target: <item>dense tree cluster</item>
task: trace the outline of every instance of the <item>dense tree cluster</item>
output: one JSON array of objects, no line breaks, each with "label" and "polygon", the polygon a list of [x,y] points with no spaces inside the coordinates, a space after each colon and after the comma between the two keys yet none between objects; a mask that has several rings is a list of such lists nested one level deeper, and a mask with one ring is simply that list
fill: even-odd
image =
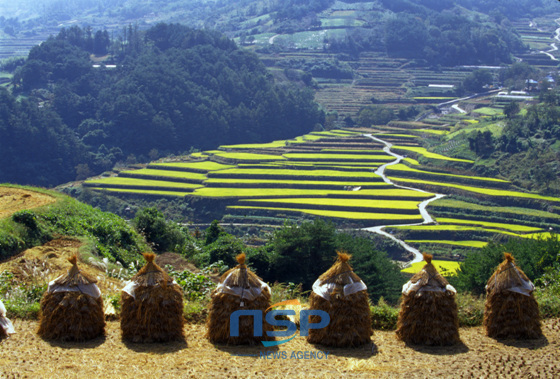
[{"label": "dense tree cluster", "polygon": [[299,225],[289,223],[275,233],[263,249],[249,254],[252,264],[265,279],[271,281],[302,283],[303,290],[310,290],[315,280],[333,264],[336,257],[336,251],[345,251],[353,255],[351,263],[355,271],[366,284],[372,301],[376,302],[381,296],[391,302],[396,302],[400,295],[400,289],[406,280],[400,272],[399,266],[388,258],[385,252],[378,251],[371,241],[363,237],[336,232],[334,224],[316,218],[313,222],[305,222]]},{"label": "dense tree cluster", "polygon": [[[13,81],[17,92],[31,96],[27,106],[33,108],[40,104],[54,116],[51,123],[58,122],[60,130],[71,131],[73,144],[83,151],[79,161],[74,158],[64,165],[86,164],[93,173],[111,168],[115,162],[133,154],[144,159],[155,149],[164,154],[188,151],[192,147],[201,149],[214,148],[223,143],[255,142],[294,137],[310,130],[318,123],[323,123],[323,116],[309,91],[276,85],[264,66],[254,54],[237,48],[234,42],[217,32],[190,29],[180,25],[158,24],[144,34],[132,27],[126,28],[123,36],[114,45],[112,59],[118,68],[93,67],[90,56],[96,49],[96,33],[76,27],[62,30],[58,36],[51,38],[32,49],[25,64],[16,70]],[[76,178],[75,170],[66,168],[51,181],[22,180],[0,175],[0,180],[49,185]],[[15,154],[13,171],[22,171],[17,162],[24,151],[12,150]],[[60,159],[67,155],[75,155],[73,151],[63,149],[54,154]],[[38,151],[49,149],[49,146],[37,146]],[[28,175],[32,178],[35,171],[31,169]],[[49,127],[41,125],[34,123],[34,127]]]},{"label": "dense tree cluster", "polygon": [[387,52],[393,56],[421,59],[425,59],[427,62],[449,66],[461,64],[495,64],[511,62],[511,52],[523,50],[523,45],[518,35],[509,26],[480,21],[476,22],[463,15],[448,11],[439,12],[429,11],[418,13],[409,13],[409,9],[394,15],[385,25],[385,41]]},{"label": "dense tree cluster", "polygon": [[470,149],[482,158],[492,158],[491,168],[486,163],[474,167],[478,170],[486,170],[490,168],[494,174],[499,174],[521,187],[546,193],[555,194],[560,190],[559,184],[560,172],[560,153],[558,149],[558,141],[560,137],[560,92],[556,90],[547,90],[546,85],[540,95],[540,102],[526,107],[522,113],[518,102],[512,102],[504,106],[505,124],[499,135],[494,135],[489,131],[471,133],[468,138]]},{"label": "dense tree cluster", "polygon": [[504,244],[492,242],[482,249],[468,254],[464,262],[460,264],[460,269],[457,276],[451,278],[453,284],[460,291],[468,291],[477,294],[484,294],[487,281],[489,279],[496,268],[504,259],[503,252],[510,252],[515,258],[517,263],[529,278],[534,281],[542,276],[554,266],[557,270],[560,262],[560,241],[557,235],[553,235],[548,238],[537,239],[519,238],[513,238]]}]

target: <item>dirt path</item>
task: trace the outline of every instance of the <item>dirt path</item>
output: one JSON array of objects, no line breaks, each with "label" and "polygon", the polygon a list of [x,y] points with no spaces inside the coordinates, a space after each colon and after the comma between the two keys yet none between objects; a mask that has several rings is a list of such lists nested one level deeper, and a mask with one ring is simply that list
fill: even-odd
[{"label": "dirt path", "polygon": [[[354,349],[336,349],[310,345],[301,336],[280,347],[276,354],[282,356],[284,351],[287,358],[266,359],[259,357],[264,348],[250,347],[215,346],[204,338],[204,325],[186,325],[187,342],[166,344],[124,344],[120,338],[119,322],[108,322],[107,336],[85,344],[67,343],[48,343],[36,336],[37,323],[32,321],[13,320],[17,333],[10,338],[0,342],[0,377],[116,377],[123,378],[145,376],[163,378],[179,377],[218,378],[292,377],[299,378],[366,377],[406,377],[419,378],[434,377],[459,378],[463,377],[552,378],[560,376],[560,363],[558,359],[560,336],[560,320],[555,319],[544,322],[544,338],[530,342],[498,341],[485,337],[481,327],[461,329],[461,338],[464,344],[450,348],[431,348],[409,347],[395,338],[394,332],[375,331],[373,338],[378,350],[376,354],[372,354],[371,346]],[[320,358],[302,359],[291,358],[292,352],[327,351],[327,355],[319,353]]]},{"label": "dirt path", "polygon": [[37,192],[8,187],[0,187],[0,219],[9,216],[15,212],[24,209],[30,209],[49,204],[54,202],[57,200],[52,196]]}]

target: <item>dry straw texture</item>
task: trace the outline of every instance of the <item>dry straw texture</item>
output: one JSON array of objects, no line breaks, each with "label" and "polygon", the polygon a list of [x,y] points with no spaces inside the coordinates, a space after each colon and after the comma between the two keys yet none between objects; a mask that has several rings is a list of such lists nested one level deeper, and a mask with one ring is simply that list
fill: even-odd
[{"label": "dry straw texture", "polygon": [[144,257],[148,263],[131,279],[137,286],[134,291],[134,297],[124,291],[121,294],[122,307],[121,314],[121,324],[122,338],[127,341],[134,342],[158,342],[179,341],[184,339],[183,295],[179,285],[173,284],[173,280],[154,262],[155,254],[145,253]]},{"label": "dry straw texture", "polygon": [[[367,291],[363,290],[344,296],[344,286],[362,281],[353,271],[348,262],[350,255],[343,253],[338,253],[338,258],[334,265],[319,278],[319,285],[334,284],[334,287],[330,294],[330,300],[325,299],[314,292],[310,294],[310,309],[326,311],[330,317],[330,323],[323,329],[310,329],[307,342],[336,347],[356,347],[370,342],[373,332],[371,324],[371,316]],[[319,316],[311,316],[310,321],[314,323],[319,322]]]},{"label": "dry straw texture", "polygon": [[[95,298],[79,291],[55,292],[46,291],[40,302],[41,308],[38,333],[42,338],[49,340],[72,341],[86,341],[104,335],[105,331],[105,324],[102,297]],[[60,286],[69,288],[96,283],[95,279],[80,271],[77,265],[77,256],[75,255],[69,259],[72,266],[68,273],[55,281],[52,287]]]},{"label": "dry straw texture", "polygon": [[418,286],[415,290],[403,295],[398,320],[396,333],[398,338],[405,342],[414,344],[439,346],[450,345],[460,342],[458,327],[457,305],[454,292],[446,290],[446,286],[449,284],[445,278],[439,274],[437,270],[431,262],[432,256],[424,253],[424,258],[427,263],[422,270],[413,276],[410,282]]},{"label": "dry straw texture", "polygon": [[[214,343],[223,343],[231,345],[254,345],[259,343],[264,340],[274,340],[274,337],[267,336],[267,331],[273,331],[272,326],[264,321],[266,312],[271,305],[271,294],[268,287],[263,288],[261,294],[252,300],[246,299],[231,293],[226,293],[221,290],[220,286],[211,294],[211,300],[207,322],[207,329],[206,336],[208,340]],[[224,273],[220,279],[220,285],[226,286],[234,290],[244,289],[243,291],[262,287],[262,281],[258,276],[249,270],[245,264],[245,254],[243,253],[237,256],[238,266],[235,267]],[[237,310],[261,310],[263,315],[263,336],[254,336],[254,318],[250,316],[243,316],[239,318],[239,336],[235,337],[230,336],[230,315]]]},{"label": "dry straw texture", "polygon": [[510,289],[527,285],[529,279],[521,269],[515,265],[513,256],[505,252],[505,259],[498,267],[487,283],[487,296],[483,323],[488,337],[497,338],[534,339],[542,336],[540,316],[538,305],[532,293],[528,295],[512,291]]}]

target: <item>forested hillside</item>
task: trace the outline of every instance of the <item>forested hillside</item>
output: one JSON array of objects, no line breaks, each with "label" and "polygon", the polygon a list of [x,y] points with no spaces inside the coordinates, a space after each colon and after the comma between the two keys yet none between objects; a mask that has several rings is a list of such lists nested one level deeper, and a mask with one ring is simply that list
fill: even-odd
[{"label": "forested hillside", "polygon": [[130,26],[125,38],[107,63],[112,63],[115,67],[94,67],[89,56],[95,49],[106,49],[102,33],[97,44],[95,37],[78,27],[63,30],[56,36],[33,48],[24,64],[16,69],[13,78],[14,94],[26,99],[18,104],[8,92],[3,92],[5,110],[2,114],[0,149],[5,156],[0,181],[52,185],[109,169],[119,160],[135,161],[197,149],[215,148],[222,143],[255,142],[292,137],[310,131],[323,117],[310,92],[300,89],[276,85],[255,54],[240,49],[230,40],[218,32],[195,30],[179,25],[159,24],[144,33]]}]

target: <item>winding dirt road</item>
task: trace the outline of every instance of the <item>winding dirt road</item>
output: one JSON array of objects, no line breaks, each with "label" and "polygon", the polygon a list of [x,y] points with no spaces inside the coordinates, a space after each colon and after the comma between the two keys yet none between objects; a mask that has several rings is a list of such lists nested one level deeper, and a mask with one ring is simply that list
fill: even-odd
[{"label": "winding dirt road", "polygon": [[[417,249],[409,245],[402,240],[383,230],[385,228],[391,226],[409,226],[433,223],[434,221],[430,214],[427,212],[426,207],[432,202],[447,195],[442,194],[435,194],[435,196],[420,203],[419,208],[420,213],[423,218],[423,222],[419,223],[406,224],[386,225],[364,228],[363,229],[389,238],[395,241],[405,249],[413,254],[414,258],[406,264],[408,265],[422,261],[423,259],[422,253]],[[380,166],[374,173],[378,175],[387,183],[399,188],[411,190],[424,193],[431,193],[420,189],[399,185],[392,182],[385,174],[386,167],[400,163],[404,156],[398,154],[391,151],[392,144],[370,134],[365,134],[363,135],[385,145],[382,151],[396,158],[395,160]]]}]

